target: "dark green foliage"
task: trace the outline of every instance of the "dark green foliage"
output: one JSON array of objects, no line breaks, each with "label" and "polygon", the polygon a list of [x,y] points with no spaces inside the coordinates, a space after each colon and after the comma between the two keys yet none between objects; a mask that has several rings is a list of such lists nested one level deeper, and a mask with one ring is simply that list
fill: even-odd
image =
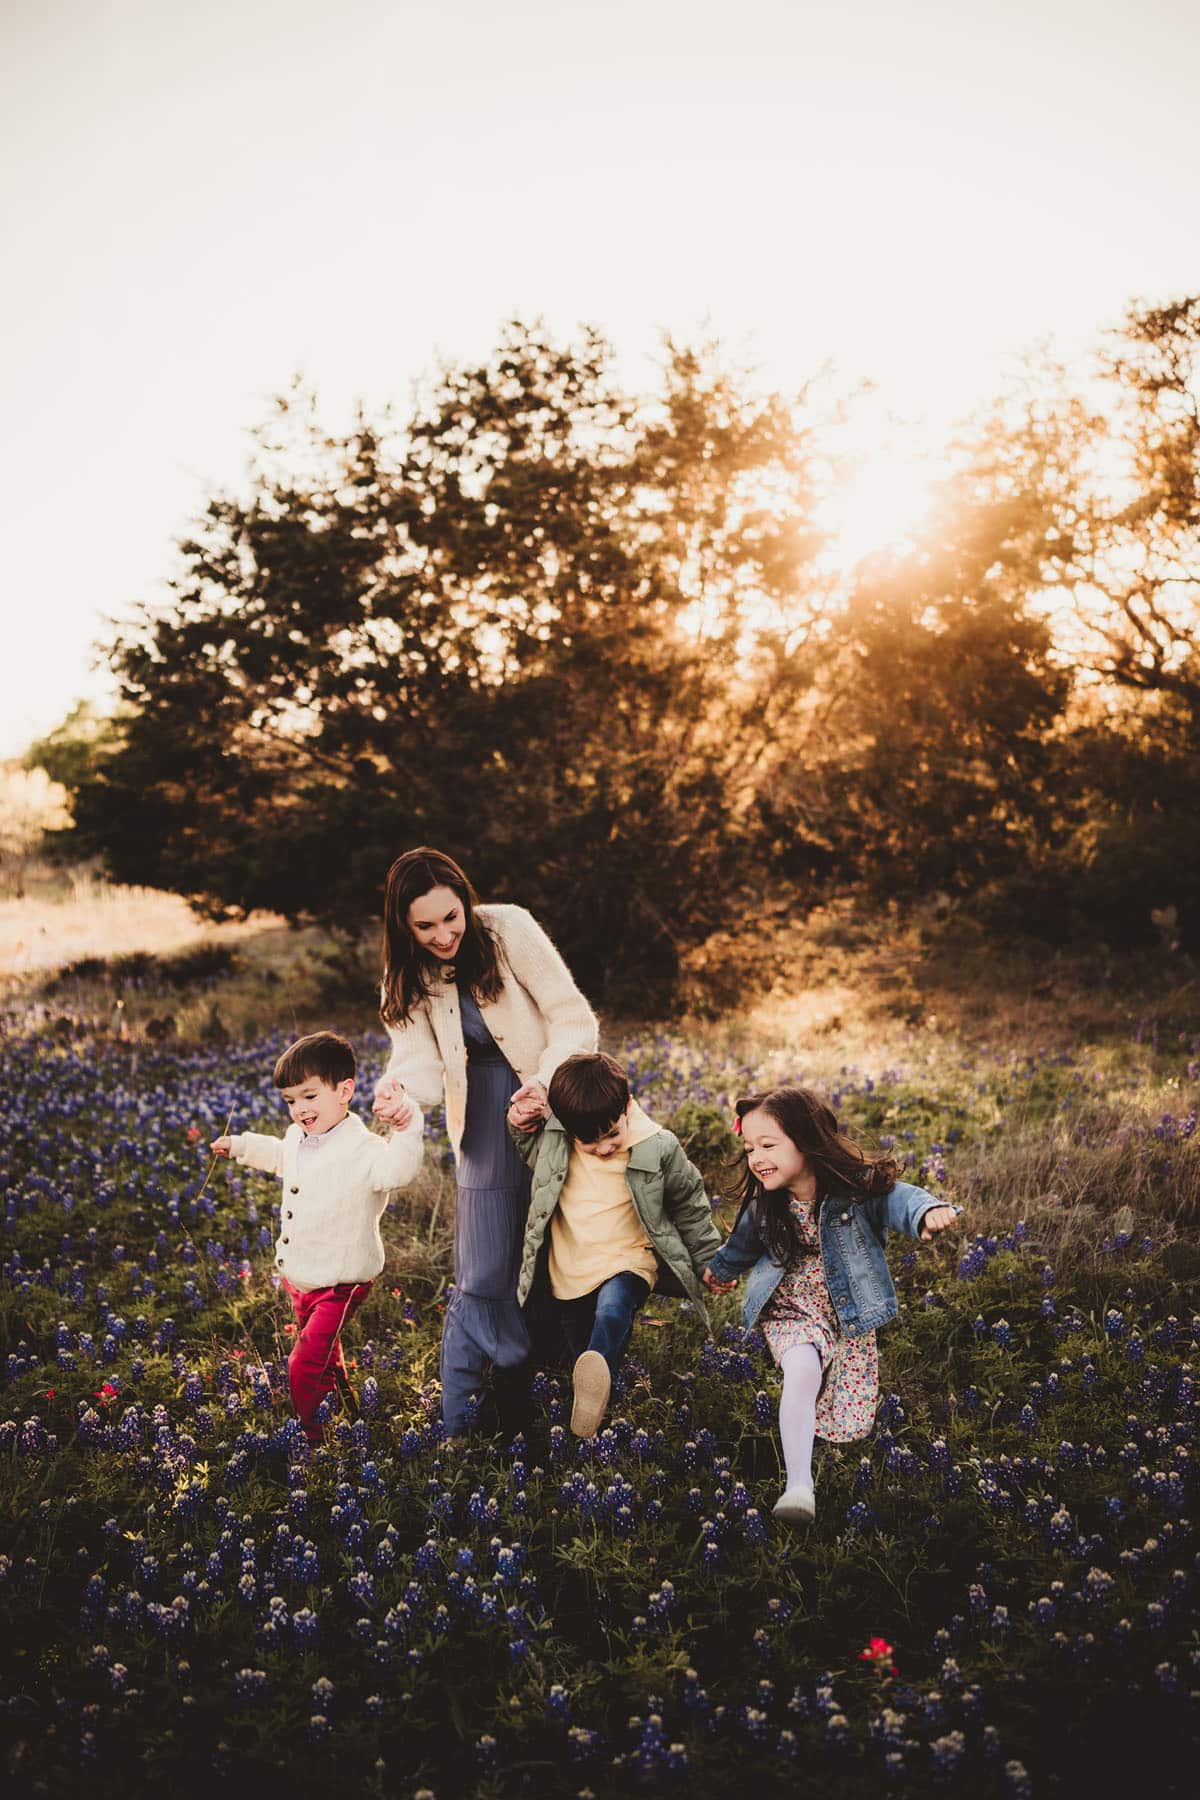
[{"label": "dark green foliage", "polygon": [[445,371],[403,429],[364,418],[342,439],[322,434],[302,393],[281,402],[245,499],[217,498],[187,541],[173,598],[113,646],[123,708],[98,735],[76,715],[33,753],[73,788],[76,852],[100,853],[117,878],[175,889],[218,918],[258,906],[356,929],[377,914],[384,872],[396,853],[425,841],[458,856],[484,896],[531,905],[597,998],[645,1001],[679,992],[682,962],[733,917],[749,929],[765,899],[801,910],[837,890],[972,902],[989,922],[1063,941],[1200,945],[1197,584],[1200,578],[1199,300],[1132,311],[1112,340],[1103,413],[1043,375],[1033,394],[1005,403],[961,445],[920,548],[832,577],[818,556],[820,438],[804,403],[759,395],[704,353],[669,346],[659,393],[646,400],[622,389],[608,345],[589,331],[564,348],[536,327],[513,324],[485,362]]}]

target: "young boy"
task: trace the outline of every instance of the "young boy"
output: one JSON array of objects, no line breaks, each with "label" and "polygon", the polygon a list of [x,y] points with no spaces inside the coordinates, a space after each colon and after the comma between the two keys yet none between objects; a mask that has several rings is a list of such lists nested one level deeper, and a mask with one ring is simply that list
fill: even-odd
[{"label": "young boy", "polygon": [[527,1301],[549,1227],[547,1267],[553,1305],[574,1361],[572,1432],[589,1439],[599,1430],[636,1315],[652,1288],[684,1294],[704,1310],[700,1287],[706,1265],[722,1244],[701,1177],[672,1133],[654,1123],[632,1097],[622,1066],[605,1053],[573,1054],[559,1065],[550,1083],[546,1104],[525,1087],[514,1098],[508,1117],[511,1136],[534,1172],[517,1298]]},{"label": "young boy", "polygon": [[348,1110],[357,1075],[353,1045],[335,1032],[323,1031],[300,1038],[279,1057],[273,1074],[293,1121],[283,1138],[251,1132],[219,1137],[211,1147],[216,1156],[233,1156],[241,1165],[283,1177],[283,1196],[274,1264],[293,1306],[299,1331],[289,1357],[289,1381],[293,1404],[311,1445],[320,1444],[324,1432],[316,1416],[322,1401],[336,1386],[351,1415],[357,1417],[357,1406],[346,1372],[340,1337],[343,1326],[365,1300],[385,1261],[379,1223],[393,1190],[410,1184],[421,1166],[423,1115],[413,1106],[389,1139],[377,1136]]}]

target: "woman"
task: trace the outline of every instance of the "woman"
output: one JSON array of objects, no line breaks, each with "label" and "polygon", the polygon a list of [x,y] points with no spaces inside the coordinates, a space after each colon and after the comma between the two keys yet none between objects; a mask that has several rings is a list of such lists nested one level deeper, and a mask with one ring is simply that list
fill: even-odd
[{"label": "woman", "polygon": [[448,856],[423,846],[398,858],[387,875],[384,914],[384,969],[381,1016],[392,1040],[392,1055],[376,1091],[374,1111],[385,1121],[403,1116],[405,1091],[426,1108],[445,1099],[447,1128],[456,1163],[455,1286],[444,1319],[441,1360],[443,1422],[453,1436],[466,1429],[470,1397],[482,1388],[485,1364],[508,1370],[527,1361],[530,1343],[516,1295],[530,1177],[510,1138],[505,1119],[510,1105],[531,1117],[541,1112],[551,1076],[564,1057],[597,1046],[596,1019],[552,942],[527,911],[512,904],[481,905],[461,868]]}]

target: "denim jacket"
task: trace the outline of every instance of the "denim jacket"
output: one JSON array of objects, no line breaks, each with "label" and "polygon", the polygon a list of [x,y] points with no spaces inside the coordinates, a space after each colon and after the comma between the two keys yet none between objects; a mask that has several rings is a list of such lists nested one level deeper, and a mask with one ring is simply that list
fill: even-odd
[{"label": "denim jacket", "polygon": [[[820,1252],[827,1286],[844,1335],[853,1337],[874,1330],[896,1316],[899,1306],[883,1247],[889,1230],[917,1236],[924,1213],[944,1203],[920,1188],[899,1181],[885,1195],[849,1200],[825,1199],[819,1213]],[[751,1269],[744,1296],[743,1317],[747,1328],[753,1326],[782,1278],[785,1268],[770,1257],[759,1235],[752,1205],[709,1265],[714,1278],[730,1280]]]}]

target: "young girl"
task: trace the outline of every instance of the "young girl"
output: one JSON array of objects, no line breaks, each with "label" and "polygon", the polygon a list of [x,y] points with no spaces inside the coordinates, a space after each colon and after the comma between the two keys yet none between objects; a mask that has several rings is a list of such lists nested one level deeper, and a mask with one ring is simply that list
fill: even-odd
[{"label": "young girl", "polygon": [[746,1157],[739,1215],[734,1230],[705,1273],[706,1284],[722,1291],[749,1268],[743,1313],[747,1328],[758,1322],[784,1377],[779,1416],[787,1485],[772,1511],[784,1523],[810,1522],[815,1516],[812,1471],[814,1434],[836,1443],[867,1436],[873,1423],[877,1394],[876,1329],[896,1315],[899,1307],[883,1249],[888,1231],[897,1230],[927,1239],[952,1223],[960,1210],[896,1179],[898,1165],[886,1155],[867,1155],[842,1132],[831,1109],[810,1090],[789,1086],[737,1099],[735,1128],[743,1139]]}]

